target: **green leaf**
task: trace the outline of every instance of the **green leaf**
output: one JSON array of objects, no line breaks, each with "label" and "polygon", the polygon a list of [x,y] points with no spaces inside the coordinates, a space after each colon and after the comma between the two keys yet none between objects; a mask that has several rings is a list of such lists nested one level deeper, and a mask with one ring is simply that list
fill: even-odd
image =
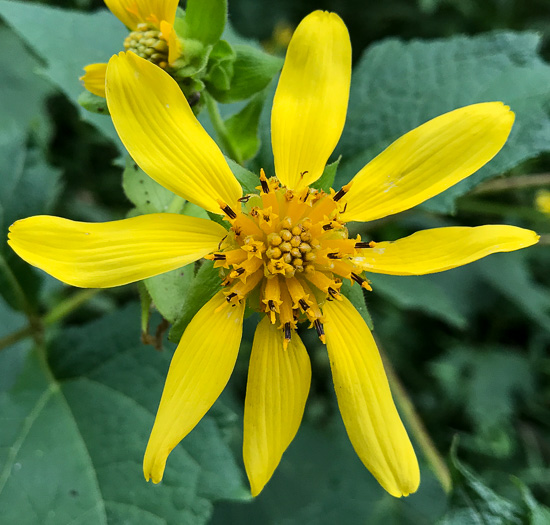
[{"label": "green leaf", "polygon": [[37,73],[40,65],[38,60],[30,54],[16,34],[6,27],[0,27],[0,43],[2,51],[0,55],[0,84],[2,88],[2,95],[0,99],[0,113],[3,117],[0,121],[0,133],[12,134],[15,129],[26,130],[31,123],[36,127],[45,125],[45,121],[41,118],[44,112],[44,104],[46,97],[54,91],[54,87]]},{"label": "green leaf", "polygon": [[[208,521],[212,512],[212,503],[218,499],[242,499],[248,497],[242,483],[242,475],[225,443],[216,419],[208,415],[184,441],[174,449],[168,461],[163,483],[157,486],[144,482],[141,463],[169,362],[169,356],[139,344],[139,307],[132,305],[112,315],[80,327],[63,331],[50,346],[47,363],[40,352],[33,352],[15,386],[0,397],[0,410],[10,423],[0,435],[0,504],[5,522],[26,525],[72,523],[108,524],[131,523],[202,524]],[[213,413],[228,413],[219,404]]]},{"label": "green leaf", "polygon": [[451,461],[453,468],[454,488],[451,511],[447,513],[444,519],[440,521],[438,525],[462,525],[466,523],[475,523],[491,525],[519,525],[523,523],[520,510],[515,504],[500,496],[492,490],[468,468],[459,461],[456,452],[456,439],[451,450]]},{"label": "green leaf", "polygon": [[550,67],[539,58],[540,36],[533,33],[498,32],[474,37],[459,36],[440,40],[403,42],[395,40],[388,40],[370,47],[361,58],[353,73],[347,122],[337,152],[344,156],[338,175],[338,186],[346,183],[373,157],[400,136],[431,118],[465,105],[481,102],[500,100],[509,105],[516,114],[516,120],[510,138],[500,153],[489,163],[475,174],[429,201],[425,206],[440,212],[452,212],[455,199],[467,192],[482,181],[506,171],[550,148],[550,120],[546,109],[550,100]]},{"label": "green leaf", "polygon": [[242,162],[252,158],[258,151],[260,144],[258,133],[259,120],[265,100],[265,93],[261,92],[254,96],[243,109],[225,121],[225,125],[227,132],[227,138],[232,144],[233,150],[238,152]]},{"label": "green leaf", "polygon": [[186,28],[185,38],[190,38],[202,41],[206,45],[214,45],[220,38],[224,30],[227,19],[227,0],[188,0],[186,4],[185,18]]},{"label": "green leaf", "polygon": [[342,282],[341,292],[347,297],[364,319],[369,329],[373,330],[374,328],[373,322],[367,307],[365,299],[365,293],[362,287],[355,283],[353,285],[347,280]]},{"label": "green leaf", "polygon": [[367,274],[375,292],[380,294],[401,308],[411,310],[418,310],[437,318],[457,328],[462,329],[468,324],[466,319],[449,298],[444,289],[435,281],[428,276],[394,276],[379,274]]},{"label": "green leaf", "polygon": [[[105,9],[92,13],[86,13],[56,8],[30,2],[20,2],[13,0],[0,0],[0,15],[21,37],[25,42],[44,62],[43,75],[62,90],[75,104],[82,91],[82,86],[78,78],[84,74],[83,67],[92,63],[107,62],[112,55],[123,50],[123,42],[128,33],[118,19]],[[89,112],[77,106],[83,119],[91,123],[116,144],[121,152],[126,152],[119,140],[111,120]]]},{"label": "green leaf", "polygon": [[550,521],[550,509],[536,501],[526,484],[519,479],[514,479],[515,482],[520,489],[524,503],[527,508],[527,512],[529,516],[529,525],[547,525]]},{"label": "green leaf", "polygon": [[169,208],[175,196],[174,194],[149,177],[128,155],[126,158],[126,166],[123,175],[122,185],[125,193],[129,200],[137,207],[138,211],[142,214],[166,212]]},{"label": "green leaf", "polygon": [[174,323],[180,316],[190,284],[194,277],[194,265],[190,264],[186,266],[154,277],[146,279],[143,281],[152,299],[155,306],[162,316],[171,323]]},{"label": "green leaf", "polygon": [[311,184],[311,187],[328,192],[333,186],[338,167],[340,163],[342,157],[340,155],[335,162],[326,165],[324,170],[321,176],[318,180]]},{"label": "green leaf", "polygon": [[282,59],[268,54],[259,49],[246,45],[234,45],[233,47],[237,56],[232,68],[234,72],[230,90],[220,90],[212,87],[208,90],[219,102],[228,103],[246,99],[266,88],[273,78],[281,68],[283,63]]},{"label": "green leaf", "polygon": [[79,95],[77,100],[78,104],[88,111],[99,114],[104,115],[108,115],[110,114],[107,106],[106,99],[90,92],[86,90]]},{"label": "green leaf", "polygon": [[174,324],[169,334],[169,339],[174,342],[178,343],[186,327],[195,315],[215,294],[221,290],[221,279],[219,273],[219,269],[213,267],[214,262],[207,261],[202,264],[188,288],[181,312],[181,316]]}]

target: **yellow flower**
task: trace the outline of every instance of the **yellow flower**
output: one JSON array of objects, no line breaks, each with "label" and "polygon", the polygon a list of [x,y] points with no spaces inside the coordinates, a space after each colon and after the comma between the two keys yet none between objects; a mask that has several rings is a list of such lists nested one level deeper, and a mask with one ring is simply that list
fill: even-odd
[{"label": "yellow flower", "polygon": [[538,242],[536,233],[512,226],[450,227],[421,231],[399,241],[369,242],[349,238],[345,222],[372,220],[411,208],[467,177],[491,159],[507,140],[515,115],[499,101],[468,106],[433,119],[398,139],[365,167],[340,191],[327,193],[308,189],[320,176],[344,128],[351,74],[351,48],[347,29],[337,14],[315,11],[302,21],[291,40],[272,108],[272,140],[277,178],[260,175],[258,195],[244,195],[218,147],[201,127],[176,83],[161,69],[131,53],[113,56],[107,70],[107,101],[117,133],[135,161],[157,182],[212,213],[223,213],[228,229],[216,222],[174,214],[154,214],[102,224],[87,224],[54,217],[32,217],[13,224],[9,244],[22,258],[67,283],[85,287],[116,286],[162,273],[207,256],[220,268],[222,290],[204,305],[187,327],[173,357],[144,460],[144,477],[160,482],[169,452],[193,429],[219,396],[233,371],[241,339],[245,302],[264,314],[254,335],[244,413],[244,460],[253,495],[257,495],[267,483],[299,427],[309,389],[311,372],[308,354],[295,330],[297,322],[308,320],[328,349],[338,404],[350,439],[360,459],[389,493],[397,497],[415,492],[419,484],[419,469],[413,448],[395,407],[377,348],[366,323],[340,290],[343,278],[370,289],[362,271],[402,275],[420,275],[456,267],[496,252],[516,250]]},{"label": "yellow flower", "polygon": [[[124,43],[124,48],[133,52],[164,69],[175,62],[181,54],[181,45],[173,27],[179,0],[104,0],[106,5],[115,16],[131,31]],[[105,99],[105,76],[107,67],[107,63],[95,63],[84,67],[85,73],[80,79],[83,83],[86,90]]]}]

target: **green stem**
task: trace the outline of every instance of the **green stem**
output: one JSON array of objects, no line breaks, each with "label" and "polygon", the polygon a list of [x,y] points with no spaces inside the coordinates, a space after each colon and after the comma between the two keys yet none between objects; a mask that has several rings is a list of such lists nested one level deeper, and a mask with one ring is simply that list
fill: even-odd
[{"label": "green stem", "polygon": [[439,453],[423,424],[411,401],[409,396],[390,363],[379,346],[379,349],[384,363],[384,367],[390,384],[392,393],[400,409],[403,418],[407,421],[409,430],[422,450],[427,461],[443,489],[448,494],[452,488],[452,482],[450,473],[445,462]]},{"label": "green stem", "polygon": [[92,298],[100,292],[100,289],[85,289],[77,292],[73,295],[57,304],[53,309],[44,316],[42,320],[44,325],[50,325],[59,321],[71,313],[83,304]]},{"label": "green stem", "polygon": [[13,272],[5,260],[4,257],[0,256],[0,271],[3,275],[4,279],[4,283],[8,286],[17,303],[18,308],[23,311],[30,321],[35,318],[35,312],[28,300],[25,293]]},{"label": "green stem", "polygon": [[470,194],[478,194],[498,192],[513,189],[535,187],[546,186],[550,186],[550,174],[546,173],[542,173],[540,174],[522,175],[496,179],[478,185]]},{"label": "green stem", "polygon": [[0,350],[1,350],[31,335],[38,343],[41,339],[42,331],[44,326],[51,325],[61,320],[100,292],[102,290],[96,289],[86,289],[78,292],[58,304],[40,320],[33,317],[29,317],[29,325],[0,339]]},{"label": "green stem", "polygon": [[227,129],[219,111],[217,103],[208,93],[204,92],[203,93],[206,99],[206,104],[210,119],[217,135],[224,148],[230,157],[239,164],[242,165],[243,161],[242,157],[238,151],[234,147],[230,139]]},{"label": "green stem", "polygon": [[465,212],[506,216],[507,215],[513,216],[530,220],[539,220],[545,216],[533,207],[523,206],[513,206],[487,201],[465,198],[463,198],[456,201],[457,208],[462,212]]}]

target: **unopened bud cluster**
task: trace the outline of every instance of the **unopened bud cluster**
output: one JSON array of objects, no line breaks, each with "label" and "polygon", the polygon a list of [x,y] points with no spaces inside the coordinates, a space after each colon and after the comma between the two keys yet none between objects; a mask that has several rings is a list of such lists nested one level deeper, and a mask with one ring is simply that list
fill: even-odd
[{"label": "unopened bud cluster", "polygon": [[153,63],[164,69],[168,66],[168,44],[162,37],[161,32],[148,24],[142,23],[138,25],[136,30],[131,32],[124,41],[124,48]]}]

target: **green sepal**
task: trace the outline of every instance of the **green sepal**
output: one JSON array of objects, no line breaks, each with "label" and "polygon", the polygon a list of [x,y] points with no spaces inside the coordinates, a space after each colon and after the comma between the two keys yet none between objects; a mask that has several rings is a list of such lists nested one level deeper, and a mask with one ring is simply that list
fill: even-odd
[{"label": "green sepal", "polygon": [[328,192],[333,186],[338,167],[341,160],[342,156],[339,156],[337,160],[330,164],[327,164],[320,178],[311,184],[311,187]]},{"label": "green sepal", "polygon": [[173,323],[180,317],[189,287],[194,277],[194,264],[183,267],[144,280],[143,282],[150,296],[155,307],[166,320]]},{"label": "green sepal", "polygon": [[234,63],[236,59],[236,54],[230,44],[224,40],[220,40],[213,47],[208,60],[208,70],[204,78],[207,85],[208,89],[212,88],[224,91],[230,89],[231,84],[234,73]]},{"label": "green sepal", "polygon": [[[232,143],[233,151],[237,152],[241,161],[245,161],[254,157],[260,146],[260,140],[258,132],[259,121],[265,100],[266,94],[264,90],[253,97],[247,105],[240,111],[226,120],[225,125],[227,133],[227,139]],[[256,176],[256,183],[258,181]]]},{"label": "green sepal", "polygon": [[185,15],[185,37],[201,41],[206,45],[214,45],[221,37],[227,21],[227,0],[187,0]]},{"label": "green sepal", "polygon": [[174,194],[152,179],[128,156],[126,159],[126,166],[123,173],[122,183],[123,189],[127,197],[137,208],[139,214],[158,213],[167,211],[174,198]]},{"label": "green sepal", "polygon": [[168,336],[169,340],[178,343],[182,336],[186,327],[195,315],[217,292],[221,290],[221,280],[218,269],[213,267],[213,261],[205,261],[199,269],[187,289],[180,316],[173,325]]},{"label": "green sepal", "polygon": [[170,73],[176,80],[194,76],[205,71],[207,66],[212,46],[206,46],[198,40],[186,38],[180,38],[182,49],[182,54],[171,66]]},{"label": "green sepal", "polygon": [[373,331],[374,327],[370,314],[366,305],[364,289],[357,283],[352,284],[347,280],[343,282],[340,290],[342,294],[346,296],[357,310],[366,323],[369,329]]},{"label": "green sepal", "polygon": [[99,114],[106,115],[110,114],[107,106],[106,99],[90,92],[85,89],[79,96],[77,100],[78,104],[88,111]]},{"label": "green sepal", "polygon": [[255,174],[228,157],[225,158],[232,172],[240,184],[243,191],[243,195],[252,193],[256,194],[258,193],[257,188],[260,184],[259,177]]},{"label": "green sepal", "polygon": [[283,59],[268,54],[258,49],[245,45],[236,45],[232,47],[236,53],[236,57],[233,67],[234,73],[230,89],[226,90],[220,90],[215,88],[215,86],[211,86],[209,90],[213,97],[218,101],[224,103],[228,103],[246,99],[267,87],[267,86],[282,67]]}]

